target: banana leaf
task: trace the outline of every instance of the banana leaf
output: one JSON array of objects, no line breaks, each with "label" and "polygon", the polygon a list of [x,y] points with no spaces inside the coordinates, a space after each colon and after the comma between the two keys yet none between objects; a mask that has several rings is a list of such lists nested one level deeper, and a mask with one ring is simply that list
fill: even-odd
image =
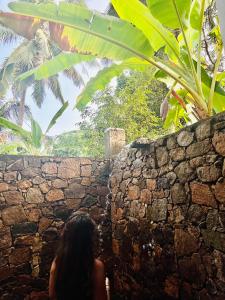
[{"label": "banana leaf", "polygon": [[4,128],[12,130],[14,134],[19,136],[25,140],[29,140],[30,138],[30,132],[26,130],[25,130],[20,126],[4,118],[0,117],[0,127],[4,127]]},{"label": "banana leaf", "polygon": [[49,131],[56,123],[56,122],[62,115],[69,105],[68,101],[67,103],[66,101],[53,117],[49,124],[47,129],[45,133],[45,136]]},{"label": "banana leaf", "polygon": [[76,101],[76,105],[75,107],[79,109],[83,109],[92,99],[93,96],[96,91],[99,91],[105,89],[106,87],[114,77],[118,76],[125,70],[130,70],[143,71],[148,68],[151,68],[154,75],[155,69],[155,68],[150,66],[146,61],[134,58],[133,59],[129,59],[118,65],[119,64],[114,64],[109,67],[102,70],[98,72],[98,74],[88,82],[86,86],[82,92],[78,97]]},{"label": "banana leaf", "polygon": [[45,62],[40,66],[36,68],[24,73],[17,78],[19,80],[23,80],[33,75],[35,80],[39,80],[47,78],[59,73],[59,72],[72,67],[73,65],[78,64],[81,62],[93,60],[94,58],[93,56],[87,55],[81,55],[77,53],[61,53],[52,59]]},{"label": "banana leaf", "polygon": [[60,3],[58,6],[52,3],[44,4],[37,4],[17,2],[13,2],[8,5],[11,9],[21,15],[40,19],[51,22],[49,26],[51,35],[54,35],[54,40],[63,50],[75,52],[82,54],[94,55],[102,58],[106,57],[110,59],[121,60],[136,56],[149,56],[153,55],[153,51],[147,39],[142,32],[127,22],[111,16],[102,15],[87,9],[79,5],[70,3]]},{"label": "banana leaf", "polygon": [[[165,26],[174,29],[180,28],[180,24],[174,7],[173,0],[161,0],[147,0],[147,4],[153,16],[158,20]],[[184,25],[187,24],[189,17],[190,12],[191,0],[175,0],[175,2]]]},{"label": "banana leaf", "polygon": [[112,3],[119,16],[123,19],[129,21],[142,31],[148,39],[151,45],[156,52],[161,48],[165,46],[166,51],[171,58],[179,59],[179,45],[173,33],[164,27],[162,25],[150,12],[148,8],[138,0],[112,0]]},{"label": "banana leaf", "polygon": [[41,140],[43,135],[40,125],[33,119],[32,118],[31,125],[31,133],[32,143],[35,148],[40,148],[41,146]]}]

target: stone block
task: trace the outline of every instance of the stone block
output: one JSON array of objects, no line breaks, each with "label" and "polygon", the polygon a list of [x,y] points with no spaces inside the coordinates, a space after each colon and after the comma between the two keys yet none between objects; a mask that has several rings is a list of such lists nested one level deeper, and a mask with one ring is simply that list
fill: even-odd
[{"label": "stone block", "polygon": [[54,175],[52,174],[57,174],[57,164],[52,162],[47,162],[45,163],[44,163],[41,169],[42,171],[43,172],[47,174]]},{"label": "stone block", "polygon": [[201,205],[203,205],[215,208],[217,207],[217,204],[213,194],[212,193],[209,186],[208,185],[196,182],[192,182],[190,185],[192,197],[192,202]]},{"label": "stone block", "polygon": [[68,185],[67,181],[60,179],[56,179],[52,182],[52,186],[57,189],[66,188]]},{"label": "stone block", "polygon": [[70,209],[76,210],[75,211],[79,209],[81,203],[81,199],[66,199],[65,204],[66,202],[66,206]]},{"label": "stone block", "polygon": [[209,166],[200,167],[197,169],[197,173],[199,180],[201,180],[203,182],[210,182],[217,181],[217,180],[221,175],[221,169],[220,169],[213,165]]},{"label": "stone block", "polygon": [[7,204],[10,205],[18,205],[23,203],[24,199],[21,192],[17,191],[6,191],[8,192],[4,192],[3,195],[5,199]]},{"label": "stone block", "polygon": [[169,153],[170,156],[173,161],[181,161],[185,159],[185,149],[183,148],[175,148],[177,149],[172,149]]},{"label": "stone block", "polygon": [[156,150],[156,156],[159,168],[160,167],[161,167],[166,164],[168,163],[169,159],[169,157],[168,152],[166,147],[158,147]]},{"label": "stone block", "polygon": [[225,204],[225,180],[221,181],[223,182],[217,182],[217,184],[215,186],[215,196],[217,200],[221,203]]},{"label": "stone block", "polygon": [[212,150],[211,140],[207,139],[206,140],[192,144],[186,149],[186,156],[189,158],[193,158],[199,156],[201,156],[205,154],[209,154],[207,153]]},{"label": "stone block", "polygon": [[46,194],[46,198],[47,200],[52,202],[54,201],[63,200],[64,198],[64,194],[62,190],[60,189],[53,189],[51,190]]},{"label": "stone block", "polygon": [[174,204],[181,204],[186,202],[187,200],[187,196],[185,191],[184,186],[183,184],[176,183],[175,185],[171,187],[171,197]]},{"label": "stone block", "polygon": [[19,159],[12,163],[8,166],[7,165],[7,170],[10,171],[22,171],[24,169],[24,165],[22,157],[21,159]]},{"label": "stone block", "polygon": [[184,183],[193,179],[194,179],[195,175],[195,170],[191,168],[190,163],[185,161],[183,162],[182,162],[176,167],[175,167],[174,171],[178,178],[181,183]]},{"label": "stone block", "polygon": [[10,255],[9,256],[9,263],[13,265],[18,265],[29,262],[31,258],[31,252],[29,248],[25,247],[21,248],[13,249]]},{"label": "stone block", "polygon": [[23,170],[21,172],[22,177],[29,178],[29,179],[39,175],[41,175],[41,170],[38,168],[33,167],[30,167],[26,168]]},{"label": "stone block", "polygon": [[88,208],[96,204],[97,202],[97,198],[89,195],[88,196],[84,198],[81,202],[81,207],[86,207]]},{"label": "stone block", "polygon": [[90,177],[92,174],[92,166],[90,165],[85,165],[81,166],[81,176],[84,177]]},{"label": "stone block", "polygon": [[225,156],[225,133],[223,132],[216,132],[213,137],[212,142],[215,149],[217,153],[221,154],[219,155]]},{"label": "stone block", "polygon": [[37,208],[31,208],[30,210],[26,211],[26,214],[29,222],[38,222],[41,215],[41,210]]},{"label": "stone block", "polygon": [[167,219],[167,200],[165,199],[159,199],[161,200],[157,200],[153,201],[152,205],[148,208],[147,215],[149,221],[153,221],[157,222],[164,221]]},{"label": "stone block", "polygon": [[44,198],[39,188],[29,188],[27,192],[26,201],[29,203],[40,203],[44,202]]},{"label": "stone block", "polygon": [[65,198],[83,198],[85,196],[86,192],[85,186],[80,185],[82,184],[73,183],[71,184],[70,184],[68,189],[65,189]]},{"label": "stone block", "polygon": [[9,187],[7,183],[3,182],[1,182],[0,185],[0,193],[3,192],[8,191]]},{"label": "stone block", "polygon": [[80,172],[80,160],[72,158],[67,158],[69,159],[64,159],[60,164],[58,168],[58,176],[63,179],[69,179],[75,177],[80,177],[81,173]]},{"label": "stone block", "polygon": [[128,199],[131,200],[136,200],[140,198],[140,189],[139,187],[135,185],[132,185],[128,187]]},{"label": "stone block", "polygon": [[1,250],[4,249],[10,248],[12,244],[12,239],[10,229],[9,227],[4,227],[4,228],[0,230],[0,248]]},{"label": "stone block", "polygon": [[156,180],[154,179],[148,179],[146,180],[147,188],[148,189],[151,191],[155,190],[157,185],[156,184]]},{"label": "stone block", "polygon": [[15,224],[12,226],[12,235],[15,236],[20,235],[35,234],[37,231],[37,224],[33,222],[23,222],[25,223]]},{"label": "stone block", "polygon": [[152,196],[151,192],[147,189],[142,189],[144,190],[141,190],[140,198],[141,202],[147,204],[151,204]]},{"label": "stone block", "polygon": [[8,172],[4,173],[4,180],[5,182],[9,182],[16,181],[17,179],[17,171],[11,171],[13,172]]},{"label": "stone block", "polygon": [[211,135],[211,120],[205,120],[207,121],[199,122],[201,123],[197,126],[196,131],[196,136],[198,141],[201,141],[205,139],[210,137]]},{"label": "stone block", "polygon": [[26,221],[27,218],[25,214],[24,210],[22,206],[14,206],[10,207],[3,209],[2,214],[2,219],[4,224],[7,225],[11,225],[22,222]]},{"label": "stone block", "polygon": [[37,176],[32,179],[32,183],[36,185],[39,185],[45,181],[45,179],[40,176]]},{"label": "stone block", "polygon": [[40,233],[42,233],[50,227],[53,221],[53,219],[45,218],[47,217],[43,217],[40,219],[38,231]]},{"label": "stone block", "polygon": [[206,246],[211,246],[215,249],[225,252],[225,234],[219,232],[206,229],[202,229],[201,232],[203,237],[204,243],[205,241]]},{"label": "stone block", "polygon": [[40,183],[39,189],[40,187],[41,192],[45,194],[49,192],[48,191],[52,188],[51,187],[48,183],[49,182],[45,182],[41,184]]},{"label": "stone block", "polygon": [[174,241],[175,249],[177,256],[184,256],[189,255],[199,250],[199,243],[196,237],[187,232],[182,229],[175,229]]},{"label": "stone block", "polygon": [[32,185],[32,183],[28,180],[20,180],[22,181],[18,181],[17,184],[18,188],[23,191],[24,191],[31,187]]},{"label": "stone block", "polygon": [[177,137],[177,142],[179,146],[185,147],[189,146],[193,141],[194,139],[194,133],[192,132],[186,131],[184,130],[180,132]]}]

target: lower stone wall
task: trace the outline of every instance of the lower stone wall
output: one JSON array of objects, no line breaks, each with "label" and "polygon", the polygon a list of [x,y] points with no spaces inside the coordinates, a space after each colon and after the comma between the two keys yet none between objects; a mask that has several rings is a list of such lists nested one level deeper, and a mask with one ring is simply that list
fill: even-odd
[{"label": "lower stone wall", "polygon": [[0,161],[0,299],[47,299],[47,290],[49,270],[57,245],[58,238],[65,221],[71,213],[78,210],[88,212],[101,226],[103,242],[102,258],[106,261],[106,267],[111,248],[111,228],[110,219],[106,205],[108,190],[107,186],[109,171],[109,161],[95,160],[84,158],[73,158],[25,157],[1,156]]},{"label": "lower stone wall", "polygon": [[119,299],[163,300],[170,299],[195,300],[225,299],[225,161],[225,113],[186,128],[175,134],[153,142],[144,140],[137,141],[129,148],[124,149],[114,163],[111,180],[112,204],[112,230],[113,238],[112,242],[114,257],[114,285]]}]

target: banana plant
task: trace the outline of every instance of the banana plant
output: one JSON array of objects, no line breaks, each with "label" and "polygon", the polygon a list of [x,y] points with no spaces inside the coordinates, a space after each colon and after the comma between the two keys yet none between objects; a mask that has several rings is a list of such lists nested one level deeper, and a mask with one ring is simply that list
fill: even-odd
[{"label": "banana plant", "polygon": [[[107,57],[115,62],[108,70],[102,71],[88,84],[77,100],[76,107],[84,107],[90,100],[94,92],[105,87],[110,79],[125,69],[138,69],[150,66],[160,71],[156,72],[157,76],[170,81],[171,92],[176,93],[176,89],[182,89],[186,91],[184,99],[177,94],[175,98],[185,110],[186,104],[190,104],[193,113],[198,119],[210,116],[214,113],[225,110],[225,92],[219,85],[217,81],[219,67],[222,55],[222,40],[219,35],[217,51],[217,60],[211,77],[206,72],[202,65],[201,52],[202,31],[204,20],[204,13],[210,1],[206,0],[167,0],[165,5],[165,0],[147,0],[147,6],[138,0],[112,0],[112,4],[120,18],[112,17],[97,13],[79,5],[62,2],[58,5],[52,4],[39,5],[13,2],[8,6],[16,13],[12,16],[28,19],[35,24],[34,20],[50,22],[55,41],[62,49],[80,55],[76,63],[86,55],[95,56],[101,58]],[[36,77],[40,70],[36,69],[32,75]],[[136,64],[128,65],[136,60]],[[50,73],[54,73],[54,66]]]},{"label": "banana plant", "polygon": [[0,144],[0,153],[3,154],[18,154],[18,153],[34,155],[47,155],[49,152],[52,144],[52,140],[47,135],[51,128],[55,125],[57,121],[68,107],[68,102],[65,102],[63,105],[52,118],[44,134],[38,122],[31,118],[31,131],[25,130],[20,126],[4,118],[0,117],[0,126],[10,131],[13,135],[17,137],[15,141]]}]

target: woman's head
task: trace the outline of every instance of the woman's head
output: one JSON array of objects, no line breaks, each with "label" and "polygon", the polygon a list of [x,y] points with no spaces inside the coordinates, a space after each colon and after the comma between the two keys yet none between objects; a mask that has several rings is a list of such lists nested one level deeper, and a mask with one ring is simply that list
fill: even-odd
[{"label": "woman's head", "polygon": [[95,245],[97,231],[94,221],[86,214],[77,214],[71,216],[65,225],[62,234],[56,257],[56,268],[57,268],[55,285],[56,287],[57,300],[61,300],[72,299],[71,295],[76,296],[76,299],[89,299],[91,296],[92,274],[94,261]]}]

